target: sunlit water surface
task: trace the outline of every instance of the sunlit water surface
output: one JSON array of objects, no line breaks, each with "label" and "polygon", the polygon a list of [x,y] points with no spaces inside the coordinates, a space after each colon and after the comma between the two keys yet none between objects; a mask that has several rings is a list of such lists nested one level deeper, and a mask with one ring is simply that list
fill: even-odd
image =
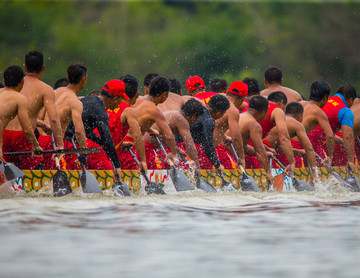
[{"label": "sunlit water surface", "polygon": [[85,195],[79,191],[62,198],[54,198],[47,192],[40,194],[15,194],[2,189],[0,203],[0,277],[214,277],[360,277],[360,194],[346,192],[340,186],[330,183],[318,185],[318,192],[219,193],[209,194],[199,191],[179,193],[169,190],[167,196],[152,196],[112,197],[109,191],[103,196]]}]

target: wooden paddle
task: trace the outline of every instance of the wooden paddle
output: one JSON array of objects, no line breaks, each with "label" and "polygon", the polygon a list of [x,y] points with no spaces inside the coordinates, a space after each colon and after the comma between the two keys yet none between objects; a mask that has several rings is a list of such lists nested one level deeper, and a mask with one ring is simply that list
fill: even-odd
[{"label": "wooden paddle", "polygon": [[[63,172],[60,168],[59,156],[55,155],[55,163],[57,168],[57,172],[54,174],[52,178],[53,182],[53,193],[55,197],[61,197],[66,195],[72,192],[72,190],[68,176],[64,170]],[[52,142],[54,151],[56,149],[55,140],[53,134],[51,134]]]},{"label": "wooden paddle", "polygon": [[1,162],[1,171],[3,174],[4,178],[8,181],[14,180],[20,177],[26,176],[25,175],[25,173],[12,163],[5,162],[2,158],[0,158]]},{"label": "wooden paddle", "polygon": [[[63,154],[80,153],[85,154],[94,153],[98,153],[102,152],[102,151],[96,148],[78,148],[76,149],[66,149],[50,150],[36,151],[35,150],[34,155],[54,154]],[[13,156],[26,155],[30,155],[33,153],[29,151],[24,151],[26,152],[10,152],[4,153],[4,156]]]},{"label": "wooden paddle", "polygon": [[[359,185],[353,180],[351,180],[352,177],[349,178],[350,182],[349,182],[345,179],[338,173],[328,164],[327,163],[323,163],[328,172],[334,176],[334,178],[344,185],[347,190],[354,192],[358,192],[360,189],[359,190]],[[317,158],[321,161],[323,161],[323,159],[318,153],[314,152]]]},{"label": "wooden paddle", "polygon": [[[145,190],[147,193],[148,194],[157,194],[164,195],[166,194],[164,190],[162,189],[160,185],[154,182],[151,182],[143,169],[140,170],[140,171],[147,183],[146,187],[145,185]],[[136,157],[134,153],[132,152],[130,148],[128,148],[128,150],[130,153],[136,164],[139,166],[139,162]]]},{"label": "wooden paddle", "polygon": [[185,155],[181,154],[180,153],[180,157],[184,160],[185,163],[190,169],[194,174],[196,181],[196,187],[208,193],[213,193],[218,191],[208,182],[208,181],[201,178],[195,171],[190,162],[186,159]]},{"label": "wooden paddle", "polygon": [[[287,173],[293,181],[293,185],[296,190],[299,191],[315,191],[315,189],[309,184],[302,180],[297,179],[292,175],[293,174]],[[285,166],[275,157],[274,158],[275,162],[283,169],[285,170]]]},{"label": "wooden paddle", "polygon": [[[87,170],[86,169],[84,163],[83,163],[79,160],[82,170],[80,177],[80,180],[83,192],[86,193],[102,193],[102,190],[96,178],[92,173]],[[71,141],[74,149],[77,149],[77,147],[73,138],[71,138]],[[77,152],[76,156],[77,154],[78,160],[80,156]]]},{"label": "wooden paddle", "polygon": [[[178,169],[176,169],[172,161],[170,160],[169,159],[170,169],[170,176],[174,185],[176,190],[179,191],[183,191],[194,190],[194,187],[184,173]],[[161,149],[165,156],[166,158],[167,154],[167,153],[163,145],[159,139],[157,135],[152,135],[157,141]]]},{"label": "wooden paddle", "polygon": [[[252,177],[245,172],[245,170],[242,165],[240,165],[240,169],[242,173],[242,176],[240,180],[241,187],[242,191],[249,191],[260,192],[260,190],[257,183],[256,182],[253,177]],[[238,160],[238,156],[236,151],[232,143],[230,141],[230,146],[234,154],[236,161]]]}]

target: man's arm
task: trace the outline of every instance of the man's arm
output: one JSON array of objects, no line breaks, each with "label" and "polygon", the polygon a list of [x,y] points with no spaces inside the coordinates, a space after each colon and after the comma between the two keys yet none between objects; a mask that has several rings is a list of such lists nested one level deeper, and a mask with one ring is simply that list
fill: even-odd
[{"label": "man's arm", "polygon": [[82,119],[83,105],[80,101],[76,100],[78,101],[73,101],[71,105],[71,113],[72,119],[75,129],[75,133],[76,139],[81,148],[86,148],[86,135]]},{"label": "man's arm", "polygon": [[325,134],[326,138],[326,143],[328,151],[328,158],[329,156],[328,162],[331,166],[333,159],[334,152],[335,142],[334,134],[330,125],[329,122],[328,118],[325,113],[321,110],[320,109],[318,113],[317,111],[317,117],[319,126],[320,126]]},{"label": "man's arm", "polygon": [[276,125],[278,132],[279,141],[281,148],[289,162],[289,166],[288,164],[287,169],[292,175],[294,174],[295,166],[295,161],[293,152],[289,135],[286,122],[286,117],[284,111],[279,108],[277,108],[273,111],[274,115],[274,121]]},{"label": "man's arm", "polygon": [[134,144],[140,158],[141,168],[146,172],[147,172],[147,168],[146,157],[144,141],[138,121],[138,115],[136,109],[132,108],[126,108],[123,112],[121,116],[121,121],[128,124],[129,128],[129,133],[133,140],[134,140]]},{"label": "man's arm", "polygon": [[237,153],[239,158],[237,162],[239,164],[240,162],[244,168],[245,166],[245,156],[243,143],[239,124],[239,114],[238,112],[232,113],[232,110],[228,115],[228,120],[229,132],[231,139],[232,137],[234,147]]},{"label": "man's arm", "polygon": [[173,156],[175,157],[177,154],[177,147],[175,139],[173,134],[170,128],[167,123],[163,113],[158,109],[157,110],[154,117],[155,121],[159,129],[160,133],[162,133],[165,139],[167,145],[170,149]]},{"label": "man's arm", "polygon": [[305,150],[308,162],[309,162],[312,172],[312,179],[314,182],[317,178],[316,173],[316,168],[315,170],[316,164],[316,158],[315,156],[313,147],[306,133],[306,131],[304,127],[301,123],[298,123],[298,127],[296,127],[296,134],[299,140],[299,141]]},{"label": "man's arm", "polygon": [[178,118],[177,120],[176,118],[177,128],[179,133],[183,139],[185,146],[187,152],[189,156],[194,162],[197,169],[200,170],[200,166],[199,162],[198,153],[191,135],[189,123],[184,119],[182,118]]},{"label": "man's arm", "polygon": [[267,153],[262,140],[262,129],[260,125],[258,124],[252,124],[250,128],[249,127],[250,139],[252,141],[254,150],[255,150],[256,155],[260,163],[263,167],[265,169],[267,178],[270,183],[274,182],[273,181],[273,176],[272,178],[269,162]]},{"label": "man's arm", "polygon": [[60,148],[64,148],[62,130],[59,118],[57,112],[55,104],[55,98],[54,91],[50,88],[44,91],[44,105],[49,118],[49,122],[56,141],[58,147]]}]

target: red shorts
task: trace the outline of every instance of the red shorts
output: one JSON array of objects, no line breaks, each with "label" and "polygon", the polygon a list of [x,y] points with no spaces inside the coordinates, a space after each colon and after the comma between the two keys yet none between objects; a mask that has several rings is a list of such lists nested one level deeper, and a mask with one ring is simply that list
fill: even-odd
[{"label": "red shorts", "polygon": [[236,161],[231,155],[229,151],[225,146],[221,145],[215,147],[217,155],[219,159],[221,164],[223,165],[225,169],[235,169],[237,168]]},{"label": "red shorts", "polygon": [[103,152],[99,153],[90,153],[87,158],[87,165],[86,165],[88,169],[101,170],[112,170],[113,168],[111,161],[105,152],[99,145],[88,139],[87,138],[86,143],[87,147],[90,148],[94,147],[99,149]]},{"label": "red shorts", "polygon": [[[305,166],[305,161],[303,157],[303,156],[294,154],[295,162],[295,167],[298,168],[304,168]],[[278,154],[277,153],[276,158],[280,160],[284,166],[287,166],[289,164],[288,160],[285,155],[286,154]],[[303,149],[301,143],[292,139],[291,140],[291,144],[293,148],[298,149]]]},{"label": "red shorts", "polygon": [[[263,167],[259,161],[256,155],[255,156],[245,155],[246,164],[246,168],[253,169],[263,169]],[[264,140],[263,141],[264,145],[268,146],[268,147],[272,148],[271,144],[268,141]],[[275,168],[279,168],[279,166],[273,160],[272,167]],[[250,140],[248,144],[253,147],[252,143]]]},{"label": "red shorts", "polygon": [[[334,166],[346,166],[347,164],[347,157],[346,153],[342,147],[338,144],[335,144],[334,152],[334,156],[332,164]],[[339,132],[335,134],[341,138],[343,138],[342,134]]]},{"label": "red shorts", "polygon": [[195,146],[198,152],[199,162],[201,170],[202,169],[212,169],[214,168],[210,161],[206,155],[204,150],[203,147],[195,143]]},{"label": "red shorts", "polygon": [[[32,147],[32,143],[29,142],[24,135],[23,131],[3,130],[3,152],[14,152],[27,151],[31,151]],[[4,158],[7,162],[11,162],[21,169],[32,170],[39,166],[40,163],[43,162],[43,158],[40,156],[23,155],[19,156],[4,156]]]},{"label": "red shorts", "polygon": [[[65,154],[60,161],[60,165],[61,169],[72,170],[77,170],[81,169],[81,168],[78,162],[76,154]],[[44,150],[53,150],[53,146],[51,136],[45,135],[40,135],[39,140],[38,140],[40,145],[43,149]],[[52,154],[45,154],[47,155],[43,155],[44,161],[44,169],[47,170],[55,170],[56,168],[55,161],[52,156]],[[64,145],[64,149],[71,149],[73,148],[72,143],[71,143],[67,141],[63,141]]]},{"label": "red shorts", "polygon": [[355,138],[355,145],[354,143],[355,147],[355,156],[357,161],[357,165],[360,165],[360,146],[356,137]]},{"label": "red shorts", "polygon": [[[309,139],[313,146],[314,151],[320,156],[324,159],[327,155],[326,146],[326,142],[325,135],[323,131],[318,129],[319,128],[316,128],[308,134]],[[317,166],[319,167],[323,167],[323,166],[318,158],[317,161]]]}]

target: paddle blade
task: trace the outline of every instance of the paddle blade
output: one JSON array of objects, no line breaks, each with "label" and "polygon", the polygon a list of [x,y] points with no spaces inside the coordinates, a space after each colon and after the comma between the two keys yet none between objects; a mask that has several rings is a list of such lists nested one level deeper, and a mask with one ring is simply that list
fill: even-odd
[{"label": "paddle blade", "polygon": [[313,187],[309,184],[302,180],[301,180],[294,178],[293,179],[293,184],[294,188],[298,191],[315,191],[315,188]]},{"label": "paddle blade", "polygon": [[202,179],[196,174],[195,173],[196,182],[196,186],[197,188],[202,190],[208,193],[214,193],[218,191],[207,181]]},{"label": "paddle blade", "polygon": [[14,164],[5,162],[4,167],[4,176],[7,181],[10,181],[18,178],[21,177],[25,176],[25,173],[16,166]]},{"label": "paddle blade", "polygon": [[341,175],[331,168],[327,168],[329,172],[333,175],[335,179],[344,185],[346,189],[350,190],[348,191],[353,191],[353,185],[352,185],[345,180]]},{"label": "paddle blade", "polygon": [[242,191],[246,191],[247,192],[251,191],[252,192],[260,192],[260,190],[257,183],[256,182],[253,177],[250,176],[245,173],[244,172],[240,180],[241,187]]},{"label": "paddle blade", "polygon": [[228,192],[237,191],[234,185],[230,182],[224,180],[223,183],[220,188],[223,191]]},{"label": "paddle blade", "polygon": [[149,181],[145,187],[145,192],[146,190],[147,194],[154,194],[163,195],[167,194],[165,192],[160,185],[154,182]]},{"label": "paddle blade", "polygon": [[351,187],[347,188],[351,191],[354,192],[359,192],[360,190],[360,183],[357,177],[352,174],[350,174],[345,180]]},{"label": "paddle blade", "polygon": [[67,175],[64,171],[60,170],[59,170],[54,174],[53,179],[53,189],[54,197],[61,197],[66,195],[72,192],[72,190],[69,179]]},{"label": "paddle blade", "polygon": [[114,193],[114,196],[131,196],[131,194],[126,183],[122,181],[117,181],[113,184],[112,188]]},{"label": "paddle blade", "polygon": [[176,190],[179,191],[183,191],[194,190],[194,187],[186,176],[183,172],[173,167],[171,167],[170,174],[170,176],[174,185]]},{"label": "paddle blade", "polygon": [[83,192],[84,193],[102,193],[102,190],[94,175],[90,172],[85,169],[83,169],[83,170],[80,177],[81,184]]}]

